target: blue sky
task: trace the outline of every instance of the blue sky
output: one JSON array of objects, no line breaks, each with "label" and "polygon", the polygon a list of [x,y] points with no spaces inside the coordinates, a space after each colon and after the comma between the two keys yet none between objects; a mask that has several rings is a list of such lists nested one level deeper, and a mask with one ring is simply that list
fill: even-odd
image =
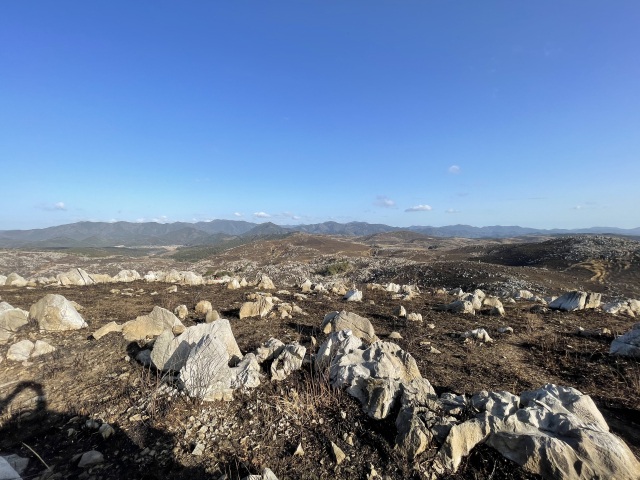
[{"label": "blue sky", "polygon": [[0,166],[3,202],[0,207],[0,229],[36,228],[83,220],[126,220],[195,221],[222,218],[285,224],[360,221],[398,225],[518,225],[545,228],[603,226],[640,227],[640,2],[634,1],[406,1],[200,1],[153,1],[58,1],[0,2]]}]

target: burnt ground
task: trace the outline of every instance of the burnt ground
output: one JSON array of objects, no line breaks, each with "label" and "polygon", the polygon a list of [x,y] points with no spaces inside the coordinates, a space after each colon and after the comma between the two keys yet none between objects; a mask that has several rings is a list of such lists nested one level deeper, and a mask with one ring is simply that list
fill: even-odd
[{"label": "burnt ground", "polygon": [[[628,330],[633,321],[596,312],[560,313],[530,313],[528,302],[506,306],[507,317],[465,316],[433,311],[433,306],[451,298],[426,292],[414,300],[402,302],[408,312],[421,312],[425,322],[418,324],[394,317],[399,302],[385,292],[365,290],[365,302],[347,304],[334,295],[311,294],[307,300],[295,302],[308,314],[288,319],[238,319],[238,309],[248,290],[230,291],[221,286],[178,287],[178,293],[150,296],[152,290],[163,292],[166,285],[137,282],[117,287],[144,291],[130,297],[109,293],[114,285],[27,290],[1,287],[2,299],[25,310],[51,290],[79,303],[90,326],[88,330],[56,333],[39,333],[33,324],[18,337],[47,340],[58,350],[25,365],[5,360],[0,366],[0,450],[31,457],[29,476],[45,469],[26,445],[32,449],[62,478],[217,478],[226,472],[232,479],[269,467],[281,478],[366,478],[372,463],[378,473],[394,478],[412,478],[412,467],[393,450],[395,427],[392,420],[376,421],[365,417],[356,401],[342,391],[330,389],[325,380],[304,369],[281,383],[264,382],[258,389],[236,393],[233,401],[201,404],[184,397],[170,399],[160,394],[161,377],[133,360],[140,347],[113,333],[97,341],[89,338],[89,333],[112,320],[123,322],[149,312],[156,304],[171,310],[184,302],[191,310],[199,300],[207,298],[230,323],[241,350],[247,353],[272,336],[286,342],[297,340],[313,352],[312,336],[321,342],[324,336],[318,329],[326,312],[347,309],[370,318],[380,338],[396,330],[404,337],[396,342],[414,356],[424,377],[440,392],[472,393],[483,389],[519,392],[552,383],[572,386],[592,396],[614,430],[640,455],[640,362],[607,356],[611,337],[585,338],[574,334],[578,326],[588,329],[607,327],[615,334]],[[526,473],[484,446],[469,457],[455,478],[530,478]],[[190,455],[198,439],[192,418],[221,432],[200,457]],[[85,474],[70,461],[75,454],[94,449],[105,454],[105,463]],[[495,339],[493,344],[465,343],[455,335],[476,327],[485,327]],[[84,425],[88,418],[112,424],[117,434],[106,440]],[[349,459],[336,468],[329,451],[331,440],[343,448]],[[514,327],[514,335],[500,335],[494,331],[505,324]],[[431,354],[423,343],[429,342],[443,353]],[[305,456],[292,455],[300,442],[305,450]],[[202,320],[192,316],[184,322],[187,326]],[[277,295],[284,301],[294,301],[292,294]],[[425,452],[423,462],[436,451]],[[7,346],[2,346],[0,354],[5,357]],[[345,440],[351,435],[353,447]]]}]

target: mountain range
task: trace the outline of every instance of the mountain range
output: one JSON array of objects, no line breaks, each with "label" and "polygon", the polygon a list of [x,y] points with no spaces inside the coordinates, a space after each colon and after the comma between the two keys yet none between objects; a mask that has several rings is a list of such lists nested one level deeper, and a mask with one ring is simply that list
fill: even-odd
[{"label": "mountain range", "polygon": [[632,229],[623,229],[612,227],[595,227],[583,229],[555,229],[549,230],[529,228],[517,226],[495,226],[477,227],[466,225],[455,225],[439,227],[425,226],[414,226],[403,228],[380,224],[371,224],[364,222],[339,223],[330,221],[316,224],[280,226],[270,222],[258,224],[245,221],[223,220],[215,220],[207,222],[188,223],[184,222],[164,223],[147,222],[143,223],[123,222],[81,222],[39,229],[25,230],[0,230],[0,248],[58,248],[126,246],[212,245],[240,237],[246,238],[285,235],[296,232],[315,234],[350,236],[363,236],[392,231],[407,230],[434,237],[489,238],[505,238],[532,235],[591,234],[610,234],[632,236],[640,236],[640,227]]}]

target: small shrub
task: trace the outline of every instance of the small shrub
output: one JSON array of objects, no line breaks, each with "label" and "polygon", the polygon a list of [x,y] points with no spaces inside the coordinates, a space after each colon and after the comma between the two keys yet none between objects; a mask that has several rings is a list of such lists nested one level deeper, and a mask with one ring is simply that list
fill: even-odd
[{"label": "small shrub", "polygon": [[346,273],[352,270],[353,266],[347,261],[339,261],[341,262],[336,262],[328,265],[318,272],[320,275],[327,276],[332,276]]}]

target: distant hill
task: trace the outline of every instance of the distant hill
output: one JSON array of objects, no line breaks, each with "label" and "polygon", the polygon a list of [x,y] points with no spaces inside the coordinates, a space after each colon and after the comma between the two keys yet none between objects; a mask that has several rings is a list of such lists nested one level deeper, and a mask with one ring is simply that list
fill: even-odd
[{"label": "distant hill", "polygon": [[294,232],[301,232],[323,235],[358,236],[369,236],[381,233],[409,231],[432,237],[491,238],[506,238],[529,235],[594,234],[610,234],[630,236],[640,236],[640,228],[624,229],[605,227],[571,230],[547,230],[528,228],[517,226],[497,226],[475,227],[467,225],[456,225],[440,227],[422,226],[413,226],[403,229],[382,224],[371,224],[364,222],[337,223],[332,221],[307,225],[280,226],[270,222],[258,224],[245,221],[221,220],[193,223],[179,222],[163,224],[152,222],[137,223],[129,222],[81,222],[40,229],[26,230],[8,230],[0,231],[0,248],[72,248],[91,247],[98,248],[116,246],[156,246],[179,245],[193,246],[204,245],[216,245],[222,242],[227,242],[237,237],[247,238],[285,235]]}]

